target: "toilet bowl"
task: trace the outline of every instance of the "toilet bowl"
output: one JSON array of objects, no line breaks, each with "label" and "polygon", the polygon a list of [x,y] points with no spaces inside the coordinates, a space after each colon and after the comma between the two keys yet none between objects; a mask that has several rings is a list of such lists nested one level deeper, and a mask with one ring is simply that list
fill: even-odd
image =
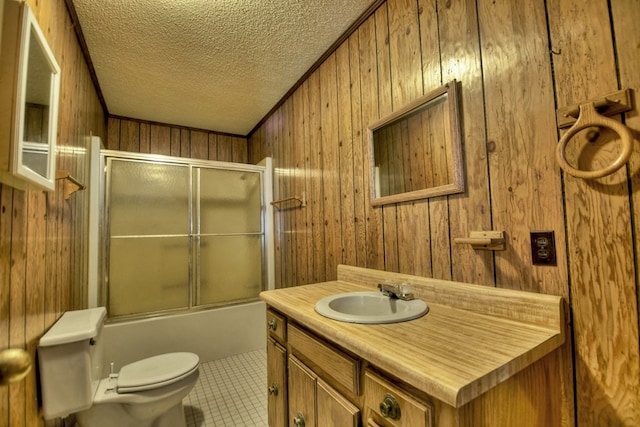
[{"label": "toilet bowl", "polygon": [[66,312],[41,339],[38,348],[38,354],[44,418],[49,419],[75,414],[80,427],[185,427],[185,422],[182,401],[195,385],[199,375],[199,359],[196,354],[185,352],[169,353],[151,357],[123,366],[118,374],[113,372],[102,378],[103,352],[102,331],[106,310],[102,308]]}]

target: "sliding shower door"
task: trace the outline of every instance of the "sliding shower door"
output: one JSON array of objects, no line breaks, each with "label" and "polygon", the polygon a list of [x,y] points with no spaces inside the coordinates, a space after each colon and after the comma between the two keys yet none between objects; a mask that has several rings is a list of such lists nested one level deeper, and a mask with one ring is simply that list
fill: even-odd
[{"label": "sliding shower door", "polygon": [[109,159],[108,167],[109,187],[109,214],[108,305],[110,316],[117,316],[184,308],[189,308],[190,259],[191,245],[190,206],[190,168],[186,166],[127,160]]},{"label": "sliding shower door", "polygon": [[261,171],[234,168],[208,167],[204,164],[175,164],[141,160],[107,158],[107,260],[106,297],[110,317],[141,315],[202,306],[221,305],[257,298],[265,283],[264,264],[263,177]]},{"label": "sliding shower door", "polygon": [[260,174],[255,172],[243,172],[215,169],[206,169],[198,168],[195,179],[198,190],[197,205],[195,211],[198,230],[196,245],[199,270],[198,279],[198,299],[197,304],[202,305],[255,298],[262,289],[263,278],[262,261],[263,238],[261,208],[262,198]]}]

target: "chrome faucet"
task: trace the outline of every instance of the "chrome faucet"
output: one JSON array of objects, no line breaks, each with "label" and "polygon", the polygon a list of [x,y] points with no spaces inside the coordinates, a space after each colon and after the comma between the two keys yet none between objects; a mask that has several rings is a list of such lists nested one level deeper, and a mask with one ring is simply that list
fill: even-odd
[{"label": "chrome faucet", "polygon": [[394,283],[382,283],[378,284],[378,288],[382,293],[384,295],[389,297],[393,299],[399,299],[407,301],[415,299],[413,293],[408,293],[405,288],[406,282],[404,282],[397,285],[392,284]]}]

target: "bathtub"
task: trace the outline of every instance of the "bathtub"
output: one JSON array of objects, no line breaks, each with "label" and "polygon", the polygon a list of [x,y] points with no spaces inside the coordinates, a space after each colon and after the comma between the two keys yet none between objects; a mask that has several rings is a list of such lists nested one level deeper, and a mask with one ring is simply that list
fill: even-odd
[{"label": "bathtub", "polygon": [[215,360],[246,352],[266,348],[266,328],[264,327],[266,315],[266,304],[261,301],[160,317],[119,322],[105,325],[103,335],[105,342],[105,364],[107,368],[112,361],[116,372],[125,364],[147,357],[167,352],[186,351],[198,354],[201,362]]}]

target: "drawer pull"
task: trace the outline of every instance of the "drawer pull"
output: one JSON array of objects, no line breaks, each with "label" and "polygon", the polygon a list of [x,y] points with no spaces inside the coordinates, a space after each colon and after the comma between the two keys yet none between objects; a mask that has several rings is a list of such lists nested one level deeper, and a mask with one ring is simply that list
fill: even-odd
[{"label": "drawer pull", "polygon": [[268,328],[274,331],[277,329],[277,323],[276,319],[271,319],[273,320],[268,321]]},{"label": "drawer pull", "polygon": [[302,413],[298,412],[296,416],[293,420],[293,423],[295,427],[305,427],[305,422],[304,417]]},{"label": "drawer pull", "polygon": [[277,396],[278,394],[278,390],[277,383],[276,385],[275,383],[268,387],[268,394],[271,395]]},{"label": "drawer pull", "polygon": [[401,410],[399,404],[395,398],[389,394],[384,394],[383,400],[380,404],[380,411],[383,417],[392,419],[393,420],[399,420],[401,416]]}]

